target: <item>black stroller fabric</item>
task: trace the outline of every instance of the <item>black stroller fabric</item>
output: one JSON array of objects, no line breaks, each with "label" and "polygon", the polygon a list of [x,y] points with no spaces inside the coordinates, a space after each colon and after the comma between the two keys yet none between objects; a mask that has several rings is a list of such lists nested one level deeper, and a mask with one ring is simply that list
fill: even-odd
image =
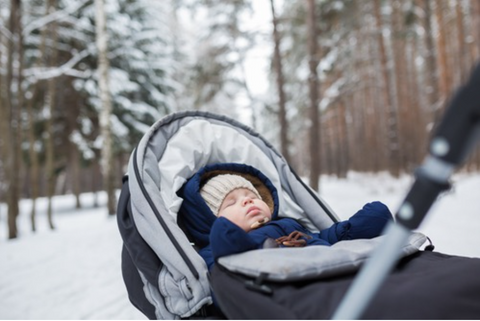
[{"label": "black stroller fabric", "polygon": [[[403,258],[379,290],[363,315],[361,319],[478,319],[480,315],[480,260],[426,251],[422,251]],[[292,282],[288,284],[277,282],[264,282],[236,274],[217,266],[212,271],[212,287],[226,316],[231,319],[327,319],[331,318],[356,275],[350,274],[324,279]]]},{"label": "black stroller fabric", "polygon": [[[279,192],[279,201],[283,216],[299,220],[308,230],[317,231],[330,226],[339,219],[323,200],[298,177],[278,152],[262,137],[247,127],[227,117],[201,112],[183,112],[170,115],[158,121],[142,139],[132,154],[118,204],[118,226],[123,240],[122,273],[131,302],[150,319],[168,319],[218,317],[268,319],[315,319],[330,318],[361,265],[383,238],[340,242],[331,248],[321,246],[299,249],[257,250],[221,258],[210,275],[203,259],[197,253],[198,249],[182,228],[178,213],[183,200],[177,194],[185,182],[205,165],[226,162],[247,164],[258,169],[267,176]],[[427,237],[415,232],[402,250],[402,260],[365,313],[365,318],[409,319],[480,318],[480,260],[419,251]],[[212,306],[212,288],[221,310]]]}]

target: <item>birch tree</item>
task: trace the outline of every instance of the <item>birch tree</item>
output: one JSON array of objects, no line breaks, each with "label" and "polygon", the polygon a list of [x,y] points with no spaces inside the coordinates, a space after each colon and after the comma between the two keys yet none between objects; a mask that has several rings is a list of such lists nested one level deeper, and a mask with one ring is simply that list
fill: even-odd
[{"label": "birch tree", "polygon": [[96,26],[96,41],[98,52],[98,69],[99,91],[102,107],[99,119],[100,119],[101,134],[103,141],[102,147],[101,162],[104,184],[107,194],[107,207],[109,215],[114,215],[116,212],[116,199],[114,187],[114,181],[112,162],[112,138],[110,117],[111,117],[112,108],[109,85],[109,61],[107,55],[108,50],[107,45],[106,18],[104,4],[104,0],[95,0],[96,12],[95,18]]},{"label": "birch tree", "polygon": [[[54,122],[57,93],[56,88],[56,78],[53,77],[47,80],[47,94],[45,102],[45,107],[47,116],[46,125],[46,160],[47,190],[48,203],[47,212],[47,218],[50,229],[56,229],[53,220],[53,199],[56,183],[55,158],[55,143]],[[57,63],[58,52],[56,46],[50,46],[48,62],[51,68],[55,67]],[[49,26],[49,33],[50,39],[53,43],[57,43],[58,37],[57,22],[52,22]],[[48,0],[48,10],[51,14],[56,11],[56,1],[52,0]]]}]

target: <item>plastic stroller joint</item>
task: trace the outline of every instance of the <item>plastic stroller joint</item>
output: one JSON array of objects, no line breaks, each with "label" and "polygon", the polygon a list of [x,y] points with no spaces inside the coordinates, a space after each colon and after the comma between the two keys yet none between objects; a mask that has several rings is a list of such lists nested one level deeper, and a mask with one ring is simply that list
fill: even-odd
[{"label": "plastic stroller joint", "polygon": [[416,179],[413,185],[399,209],[396,218],[398,223],[411,230],[416,229],[423,220],[431,206],[435,201],[440,193],[450,188],[450,184],[447,182],[440,182],[430,179],[420,167],[416,174]]}]

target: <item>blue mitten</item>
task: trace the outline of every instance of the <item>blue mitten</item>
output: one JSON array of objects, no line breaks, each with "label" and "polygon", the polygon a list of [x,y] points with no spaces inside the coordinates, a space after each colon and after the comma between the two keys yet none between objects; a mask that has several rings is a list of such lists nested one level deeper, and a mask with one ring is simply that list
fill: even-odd
[{"label": "blue mitten", "polygon": [[215,261],[219,258],[228,255],[240,253],[261,247],[261,246],[254,241],[245,231],[224,217],[217,218],[212,227],[209,238],[210,240],[210,245],[213,257]]},{"label": "blue mitten", "polygon": [[348,220],[350,226],[344,238],[348,240],[366,238],[373,238],[380,235],[389,221],[394,219],[387,206],[380,202],[376,201],[376,202],[367,203],[366,205]]}]

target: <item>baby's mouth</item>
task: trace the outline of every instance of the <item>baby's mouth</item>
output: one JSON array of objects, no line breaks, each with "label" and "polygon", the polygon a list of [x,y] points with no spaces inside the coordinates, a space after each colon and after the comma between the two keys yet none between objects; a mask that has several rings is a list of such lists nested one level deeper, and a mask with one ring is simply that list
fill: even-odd
[{"label": "baby's mouth", "polygon": [[248,215],[252,215],[252,214],[254,215],[260,212],[260,209],[258,207],[254,206],[253,206],[248,209],[246,214]]}]

